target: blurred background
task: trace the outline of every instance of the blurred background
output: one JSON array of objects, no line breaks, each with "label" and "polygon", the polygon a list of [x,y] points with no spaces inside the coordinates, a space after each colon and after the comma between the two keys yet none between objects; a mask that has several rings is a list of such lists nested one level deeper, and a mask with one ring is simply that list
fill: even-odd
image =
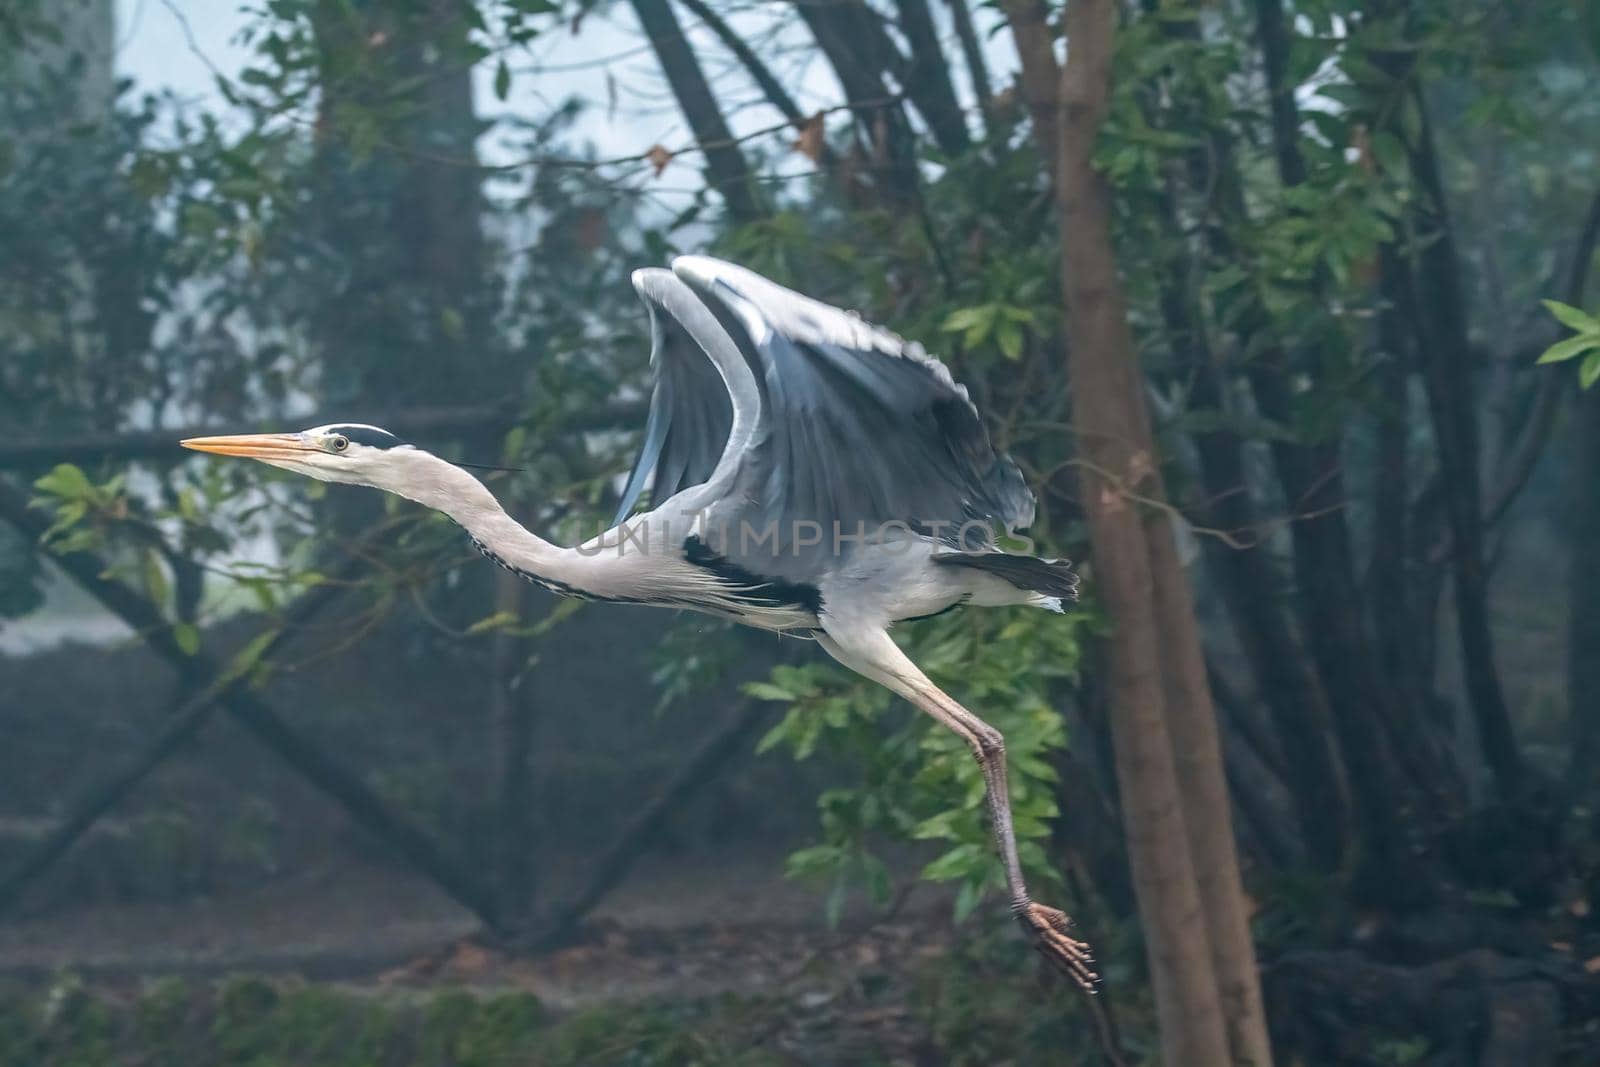
[{"label": "blurred background", "polygon": [[[180,437],[366,421],[483,473],[511,513],[544,536],[572,544],[606,526],[645,417],[650,336],[627,274],[681,252],[713,252],[924,341],[963,381],[1040,496],[1035,538],[1053,555],[1088,554],[1062,300],[1063,233],[1052,185],[1055,99],[1030,76],[1065,56],[1057,4],[1032,0],[5,0],[0,23],[0,1064],[1137,1064],[1160,1060],[1142,877],[1130,866],[1113,732],[1108,652],[1119,636],[1086,562],[1085,600],[1064,618],[1019,610],[953,613],[899,631],[931,676],[1006,733],[1023,855],[1038,897],[1071,911],[1097,950],[1106,988],[1090,1005],[1044,971],[1011,924],[982,814],[982,780],[961,742],[799,642],[651,609],[561,602],[484,562],[449,521],[398,500],[182,452]],[[1274,1054],[1280,1064],[1578,1064],[1600,1060],[1600,572],[1600,332],[1592,274],[1600,228],[1600,4],[1480,0],[1149,0],[1120,4],[1110,99],[1095,150],[1166,489],[1148,504],[1192,586]]]}]

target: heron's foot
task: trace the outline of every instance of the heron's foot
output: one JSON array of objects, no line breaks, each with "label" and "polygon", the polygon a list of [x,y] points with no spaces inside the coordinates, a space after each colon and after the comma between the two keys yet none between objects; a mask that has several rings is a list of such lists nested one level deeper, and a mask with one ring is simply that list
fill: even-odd
[{"label": "heron's foot", "polygon": [[1052,966],[1086,993],[1094,995],[1099,979],[1093,968],[1094,961],[1088,944],[1071,936],[1073,923],[1065,913],[1057,909],[1030,901],[1026,901],[1015,909],[1017,917],[1032,940],[1034,947]]}]

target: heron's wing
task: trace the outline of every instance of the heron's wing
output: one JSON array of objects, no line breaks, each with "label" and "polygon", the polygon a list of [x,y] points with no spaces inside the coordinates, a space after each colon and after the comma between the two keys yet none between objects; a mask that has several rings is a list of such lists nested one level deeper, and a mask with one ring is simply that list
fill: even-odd
[{"label": "heron's wing", "polygon": [[642,448],[624,489],[615,522],[620,523],[631,512],[648,482],[654,506],[685,489],[711,481],[724,457],[738,451],[734,434],[745,438],[754,423],[759,402],[754,378],[734,343],[696,296],[668,270],[653,269],[634,272],[633,283],[648,309],[651,318],[653,387]]},{"label": "heron's wing", "polygon": [[[965,523],[1025,527],[1033,520],[1034,500],[1014,462],[995,451],[973,403],[945,366],[920,347],[844,311],[797,294],[743,268],[702,256],[675,259],[673,270],[708,301],[757,372],[761,398],[760,422],[734,473],[718,517],[726,542],[729,522],[778,531],[775,569],[731,546],[728,555],[755,573],[816,574],[835,547],[834,531],[849,535],[895,522],[951,540]],[[820,546],[805,546],[793,533],[802,522],[817,523],[824,534]],[[773,552],[765,542],[754,553],[763,559]]]}]

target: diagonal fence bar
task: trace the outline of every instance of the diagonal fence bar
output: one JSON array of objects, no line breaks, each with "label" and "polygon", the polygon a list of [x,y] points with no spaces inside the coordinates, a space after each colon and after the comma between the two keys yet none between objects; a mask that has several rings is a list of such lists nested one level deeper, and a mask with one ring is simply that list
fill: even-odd
[{"label": "diagonal fence bar", "polygon": [[[356,822],[396,852],[492,929],[499,929],[499,915],[492,892],[442,851],[419,827],[392,811],[368,786],[295,731],[256,695],[235,686],[217,696],[225,711],[316,788],[339,803]],[[50,557],[68,576],[132,628],[149,647],[179,671],[214,680],[223,676],[217,664],[204,654],[188,655],[178,644],[170,624],[150,602],[125,584],[104,577],[105,562],[89,552]],[[48,530],[48,520],[30,508],[27,497],[7,482],[0,479],[0,518],[35,542]]]},{"label": "diagonal fence bar", "polygon": [[14,905],[26,889],[61,857],[93,824],[167,759],[199,734],[218,709],[220,700],[245,685],[251,671],[278,652],[283,640],[330,605],[341,591],[338,583],[359,569],[353,562],[335,576],[334,583],[316,586],[295,600],[278,624],[237,656],[224,672],[180,705],[153,740],[110,776],[86,790],[61,824],[35,845],[0,882],[0,915]]}]

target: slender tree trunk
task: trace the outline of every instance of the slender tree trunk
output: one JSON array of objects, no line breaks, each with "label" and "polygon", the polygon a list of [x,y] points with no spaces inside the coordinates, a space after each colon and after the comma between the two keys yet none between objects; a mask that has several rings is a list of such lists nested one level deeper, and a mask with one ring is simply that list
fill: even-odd
[{"label": "slender tree trunk", "polygon": [[903,208],[916,202],[920,195],[913,137],[903,108],[885,82],[882,66],[873,59],[877,44],[863,36],[858,0],[837,4],[799,3],[798,11],[843,89],[850,104],[858,131],[872,148],[871,185],[881,202]]},{"label": "slender tree trunk", "polygon": [[1272,1061],[1258,973],[1240,871],[1215,710],[1211,698],[1189,582],[1180,564],[1169,523],[1146,524],[1154,583],[1154,605],[1167,678],[1165,712],[1184,807],[1183,819],[1189,838],[1233,1063],[1269,1067]]},{"label": "slender tree trunk", "polygon": [[[1229,545],[1219,537],[1206,537],[1203,546],[1235,634],[1251,665],[1260,694],[1272,712],[1290,771],[1284,780],[1296,800],[1296,814],[1310,854],[1318,867],[1329,872],[1341,866],[1347,845],[1346,813],[1349,801],[1326,698],[1311,661],[1298,639],[1283,596],[1282,583],[1263,537],[1239,437],[1224,428],[1193,434],[1205,499],[1200,510],[1208,526],[1231,534],[1239,543]],[[1226,413],[1227,400],[1207,335],[1181,277],[1163,280],[1161,303],[1166,327],[1189,383],[1192,403],[1200,410]]]},{"label": "slender tree trunk", "polygon": [[972,89],[987,126],[992,121],[993,105],[993,87],[983,49],[983,44],[979,37],[966,0],[946,0],[959,40]]},{"label": "slender tree trunk", "polygon": [[949,65],[939,41],[939,36],[926,0],[895,0],[901,29],[911,49],[909,59],[903,62],[903,83],[939,146],[947,154],[953,156],[962,154],[970,146],[970,134],[950,77]]},{"label": "slender tree trunk", "polygon": [[[311,10],[319,57],[321,94],[315,140],[314,205],[320,238],[335,260],[326,267],[331,287],[312,317],[313,333],[325,358],[322,380],[325,401],[353,405],[466,404],[507,386],[513,370],[488,341],[491,309],[480,220],[484,204],[474,145],[479,132],[473,108],[468,28],[457,0],[421,0],[407,5],[318,0]],[[362,133],[379,140],[379,148],[365,153],[354,146]]]},{"label": "slender tree trunk", "polygon": [[[1095,579],[1116,631],[1109,643],[1113,732],[1120,791],[1161,1026],[1164,1057],[1169,1064],[1223,1064],[1243,1060],[1264,1067],[1268,1059],[1252,950],[1244,937],[1248,992],[1235,987],[1238,939],[1245,922],[1214,717],[1187,589],[1164,514],[1142,515],[1130,494],[1160,494],[1158,464],[1111,239],[1110,189],[1092,164],[1093,147],[1108,104],[1116,7],[1110,0],[1072,0],[1065,19],[1073,54],[1060,79],[1057,179],[1074,424],[1081,461],[1083,495],[1094,555]],[[1195,849],[1206,850],[1207,877],[1197,878]],[[1171,655],[1177,660],[1164,672],[1160,665]],[[1219,963],[1225,990],[1219,994]]]},{"label": "slender tree trunk", "polygon": [[[525,645],[515,634],[502,627],[495,635],[491,646],[488,701],[494,763],[492,789],[494,871],[503,921],[512,926],[520,925],[532,913],[535,904],[532,775],[530,759],[534,707],[519,682]],[[508,572],[498,569],[495,578],[495,612],[520,617],[526,604],[526,581]]]},{"label": "slender tree trunk", "polygon": [[706,159],[708,180],[737,222],[749,222],[765,214],[744,154],[738,147],[690,45],[668,0],[632,0],[632,5],[682,111]]},{"label": "slender tree trunk", "polygon": [[1421,362],[1433,425],[1451,535],[1453,588],[1464,682],[1483,754],[1503,795],[1514,796],[1521,788],[1525,770],[1498,675],[1488,602],[1476,395],[1457,255],[1433,143],[1431,126],[1420,88],[1413,97],[1423,117],[1418,143],[1411,146],[1412,164],[1426,198],[1417,219],[1427,245],[1417,257],[1418,291],[1429,295],[1415,326],[1419,331]]},{"label": "slender tree trunk", "polygon": [[1593,556],[1600,543],[1600,389],[1585,392],[1573,398],[1577,440],[1574,465],[1575,509],[1572,515],[1567,666],[1567,696],[1571,752],[1567,775],[1575,798],[1581,802],[1600,793],[1600,689],[1600,570]]},{"label": "slender tree trunk", "polygon": [[1059,132],[1058,101],[1060,74],[1054,51],[1054,34],[1048,20],[1049,11],[1043,0],[1002,0],[1001,5],[1007,16],[1021,67],[1020,90],[1028,108],[1034,136],[1047,169],[1053,173],[1058,164],[1059,152],[1057,142]]},{"label": "slender tree trunk", "polygon": [[[1400,706],[1377,673],[1348,527],[1341,442],[1337,439],[1308,443],[1275,441],[1271,450],[1291,522],[1294,567],[1303,625],[1338,731],[1362,845],[1356,877],[1357,896],[1402,907],[1419,902],[1428,883],[1417,874],[1415,858],[1405,840],[1407,792],[1385,736],[1385,724],[1396,724],[1423,709]],[[1299,150],[1300,120],[1288,74],[1289,37],[1280,0],[1255,0],[1256,25],[1267,85],[1274,154],[1281,183],[1290,188],[1304,183],[1307,171]],[[1267,418],[1293,426],[1294,402],[1287,382],[1291,369],[1286,353],[1274,347],[1252,364],[1249,377],[1258,407]]]},{"label": "slender tree trunk", "polygon": [[1376,468],[1374,486],[1374,531],[1368,575],[1371,591],[1373,622],[1386,677],[1409,705],[1420,706],[1424,690],[1417,669],[1411,588],[1414,582],[1409,567],[1411,493],[1408,437],[1411,428],[1409,388],[1410,347],[1403,321],[1408,301],[1391,283],[1397,272],[1396,251],[1387,247],[1380,252],[1380,275],[1384,305],[1379,314],[1378,331],[1382,362],[1378,371],[1385,405],[1378,413]]},{"label": "slender tree trunk", "polygon": [[769,103],[783,114],[788,121],[798,127],[804,123],[807,117],[770,68],[738,34],[729,23],[718,14],[703,0],[679,0],[682,4],[712,32],[735,57],[766,97]]}]

